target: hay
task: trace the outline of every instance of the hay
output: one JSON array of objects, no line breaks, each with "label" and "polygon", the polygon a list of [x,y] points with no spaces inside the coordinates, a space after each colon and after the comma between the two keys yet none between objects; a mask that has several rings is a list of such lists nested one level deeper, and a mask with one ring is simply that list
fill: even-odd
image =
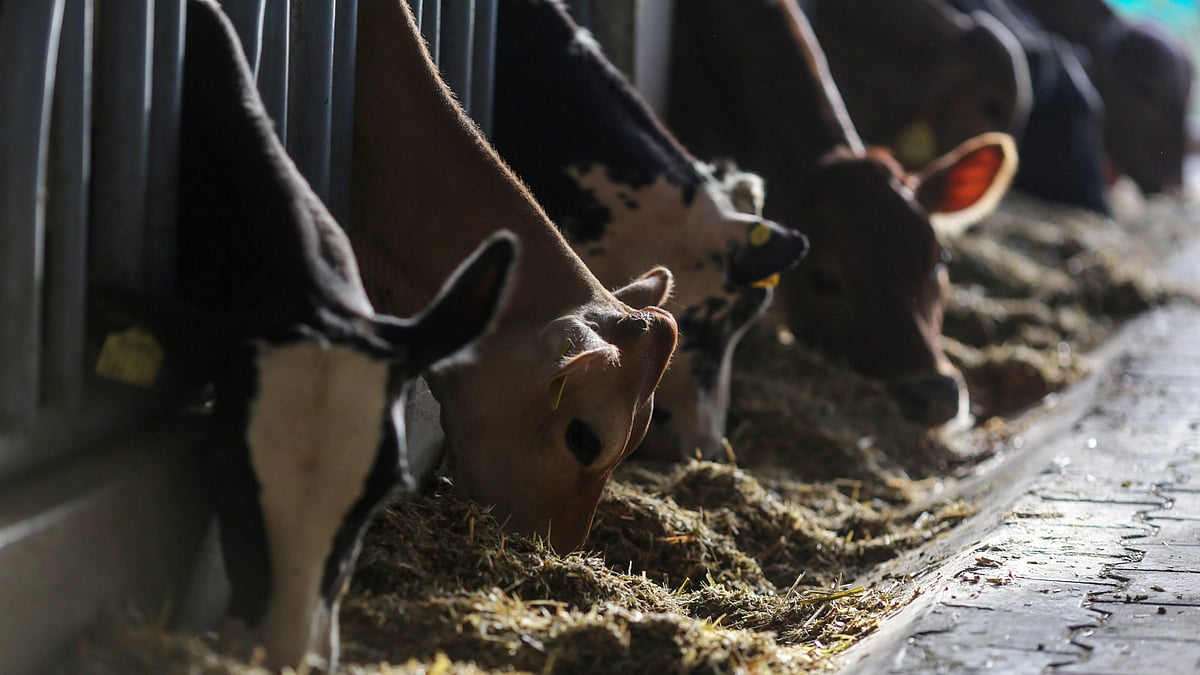
[{"label": "hay", "polygon": [[[917,591],[902,584],[858,587],[879,564],[944,534],[975,511],[971,504],[939,497],[937,488],[1005,443],[1012,417],[1088,373],[1087,351],[1102,343],[1124,319],[1151,306],[1190,297],[1161,283],[1151,271],[1196,225],[1196,213],[1166,200],[1147,202],[1122,226],[1108,219],[1012,197],[1001,211],[949,242],[954,291],[947,301],[946,352],[965,374],[979,427],[959,435],[935,434],[905,422],[884,387],[811,350],[787,344],[769,329],[754,330],[736,358],[729,440],[736,463],[630,464],[619,468],[603,494],[586,552],[560,556],[539,539],[506,533],[485,508],[455,499],[448,481],[393,503],[372,523],[342,613],[343,673],[554,672],[803,672],[829,667],[830,657],[872,631]],[[73,672],[258,673],[251,658],[238,659],[212,635],[188,636],[125,615],[106,622],[81,643]]]}]

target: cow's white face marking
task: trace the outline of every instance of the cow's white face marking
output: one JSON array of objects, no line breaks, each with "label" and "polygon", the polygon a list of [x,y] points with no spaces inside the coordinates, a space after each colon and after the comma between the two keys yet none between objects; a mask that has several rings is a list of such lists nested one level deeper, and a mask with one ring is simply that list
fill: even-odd
[{"label": "cow's white face marking", "polygon": [[389,365],[343,346],[302,342],[283,346],[257,344],[258,392],[250,407],[246,437],[251,463],[261,486],[260,499],[271,562],[271,593],[260,633],[267,644],[282,645],[270,657],[273,662],[297,663],[327,636],[332,612],[322,607],[320,585],[333,540],[353,504],[361,496],[382,439],[383,417],[389,409],[387,392]]}]

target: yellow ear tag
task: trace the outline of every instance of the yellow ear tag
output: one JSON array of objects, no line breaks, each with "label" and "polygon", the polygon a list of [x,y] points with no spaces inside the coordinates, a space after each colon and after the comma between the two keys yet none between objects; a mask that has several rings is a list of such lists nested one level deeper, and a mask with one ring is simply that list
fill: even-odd
[{"label": "yellow ear tag", "polygon": [[563,375],[552,380],[550,386],[550,393],[549,397],[550,409],[556,412],[561,403],[562,396],[564,392],[567,376]]},{"label": "yellow ear tag", "polygon": [[107,379],[141,387],[151,387],[157,379],[164,359],[164,352],[152,334],[137,324],[127,330],[109,334],[104,341],[95,369],[97,375]]},{"label": "yellow ear tag", "polygon": [[772,233],[770,228],[767,224],[759,222],[749,233],[749,241],[752,246],[763,246],[770,240]]},{"label": "yellow ear tag", "polygon": [[923,120],[918,120],[902,130],[898,133],[894,144],[895,154],[902,164],[908,167],[920,167],[929,163],[935,156],[937,149],[937,139],[931,126]]},{"label": "yellow ear tag", "polygon": [[761,288],[773,288],[777,286],[780,280],[780,275],[777,273],[770,276],[750,284],[752,287]]}]

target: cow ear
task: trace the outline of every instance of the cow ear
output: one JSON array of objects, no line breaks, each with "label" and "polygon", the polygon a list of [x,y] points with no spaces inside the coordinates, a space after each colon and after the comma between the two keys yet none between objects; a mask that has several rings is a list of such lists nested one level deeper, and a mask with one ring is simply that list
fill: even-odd
[{"label": "cow ear", "polygon": [[968,140],[950,152],[935,160],[911,180],[918,200],[925,208],[936,231],[942,235],[956,234],[992,211],[1006,192],[1017,169],[1017,151],[1012,138],[1006,134],[994,132],[980,135]]},{"label": "cow ear", "polygon": [[667,300],[673,290],[673,275],[667,268],[659,266],[650,270],[633,282],[624,287],[614,291],[613,295],[626,304],[635,309],[640,309],[650,306],[659,306]]},{"label": "cow ear", "polygon": [[505,303],[508,290],[512,283],[515,262],[519,247],[516,237],[507,231],[501,231],[489,238],[451,275],[435,298],[421,314],[409,320],[400,320],[377,316],[378,333],[400,354],[406,356],[406,366],[413,371],[422,371],[435,365],[445,366],[448,359],[461,360],[470,358],[469,347],[489,330]]}]

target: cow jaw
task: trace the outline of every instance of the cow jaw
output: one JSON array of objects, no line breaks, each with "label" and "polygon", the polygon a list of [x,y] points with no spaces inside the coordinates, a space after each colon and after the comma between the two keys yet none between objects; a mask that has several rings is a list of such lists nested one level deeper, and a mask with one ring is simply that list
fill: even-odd
[{"label": "cow jaw", "polygon": [[387,395],[389,366],[346,347],[305,342],[281,346],[258,344],[258,392],[250,407],[246,439],[254,472],[261,487],[259,496],[271,565],[270,588],[266,612],[258,630],[272,665],[296,665],[321,648],[320,659],[335,660],[332,632],[337,600],[332,590],[321,586],[337,534],[351,508],[362,495],[382,440],[384,416],[390,408]]}]

